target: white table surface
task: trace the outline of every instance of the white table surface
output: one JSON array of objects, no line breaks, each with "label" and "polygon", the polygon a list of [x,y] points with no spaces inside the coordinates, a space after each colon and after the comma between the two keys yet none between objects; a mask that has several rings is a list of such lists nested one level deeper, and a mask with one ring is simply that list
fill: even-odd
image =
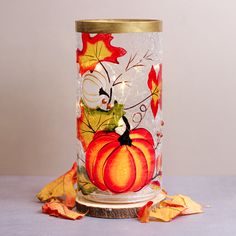
[{"label": "white table surface", "polygon": [[135,219],[104,219],[85,217],[83,219],[75,221],[61,219],[49,216],[41,213],[41,206],[43,205],[36,200],[35,195],[46,183],[54,179],[50,177],[33,177],[27,176],[23,177],[17,176],[0,176],[0,235],[9,235],[16,236],[20,235],[29,236],[39,235],[46,236],[74,235],[83,236],[133,236],[145,235],[148,236],[179,236],[206,236],[210,235],[231,236],[236,236],[236,176],[220,177],[166,177],[164,180],[164,186],[169,194],[185,194],[204,205],[210,205],[211,207],[205,209],[205,213],[201,214],[180,217],[168,223],[158,222],[153,222],[145,224],[141,224]]}]

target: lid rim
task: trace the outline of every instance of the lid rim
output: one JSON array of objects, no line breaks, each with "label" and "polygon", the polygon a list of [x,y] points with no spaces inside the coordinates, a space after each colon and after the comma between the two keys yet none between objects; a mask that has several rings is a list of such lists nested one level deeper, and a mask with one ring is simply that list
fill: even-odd
[{"label": "lid rim", "polygon": [[76,32],[97,33],[122,33],[143,32],[162,32],[162,22],[161,20],[151,19],[91,19],[87,20],[81,20],[75,21],[75,26]]}]

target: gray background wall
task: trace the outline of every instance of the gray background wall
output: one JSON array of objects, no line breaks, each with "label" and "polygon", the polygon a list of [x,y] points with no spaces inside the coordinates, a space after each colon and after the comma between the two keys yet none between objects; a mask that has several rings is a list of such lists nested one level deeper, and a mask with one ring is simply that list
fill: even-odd
[{"label": "gray background wall", "polygon": [[148,0],[142,1],[82,0],[0,0],[0,159],[0,174],[31,175],[59,175],[69,168],[75,159],[75,95],[76,81],[74,20],[86,18],[161,18],[164,22],[164,100],[165,126],[164,167],[166,175],[219,175],[236,174],[235,139],[236,128],[235,124],[236,116],[235,106],[236,96],[236,78],[235,74],[236,64],[236,17],[235,13],[236,3],[232,0],[221,1],[211,0]]}]

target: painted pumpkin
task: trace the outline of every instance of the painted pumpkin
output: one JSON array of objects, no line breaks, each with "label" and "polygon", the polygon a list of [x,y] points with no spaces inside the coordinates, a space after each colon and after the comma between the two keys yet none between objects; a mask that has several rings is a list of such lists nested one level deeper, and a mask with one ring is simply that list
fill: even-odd
[{"label": "painted pumpkin", "polygon": [[82,98],[86,105],[90,108],[95,108],[93,109],[100,108],[106,110],[107,104],[109,100],[110,88],[107,79],[101,72],[94,70],[92,73],[88,72],[87,73],[83,75],[82,86]]},{"label": "painted pumpkin", "polygon": [[150,182],[153,176],[155,165],[155,157],[154,142],[151,133],[143,128],[137,128],[139,129],[132,130],[120,136],[120,135],[114,132],[105,132],[101,131],[95,134],[93,141],[89,145],[86,154],[86,169],[91,182],[100,189],[104,191],[108,190],[114,193],[122,193],[130,191],[133,192],[137,191],[141,189]]}]

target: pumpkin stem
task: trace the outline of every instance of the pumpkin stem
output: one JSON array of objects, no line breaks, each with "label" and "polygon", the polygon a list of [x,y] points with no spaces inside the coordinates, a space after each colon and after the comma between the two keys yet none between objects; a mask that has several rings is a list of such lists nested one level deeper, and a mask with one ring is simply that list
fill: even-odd
[{"label": "pumpkin stem", "polygon": [[131,146],[132,145],[132,141],[129,136],[130,130],[130,125],[127,118],[124,116],[122,116],[123,119],[126,126],[126,130],[125,131],[118,139],[118,142],[119,140],[121,147],[122,145],[126,145]]}]

